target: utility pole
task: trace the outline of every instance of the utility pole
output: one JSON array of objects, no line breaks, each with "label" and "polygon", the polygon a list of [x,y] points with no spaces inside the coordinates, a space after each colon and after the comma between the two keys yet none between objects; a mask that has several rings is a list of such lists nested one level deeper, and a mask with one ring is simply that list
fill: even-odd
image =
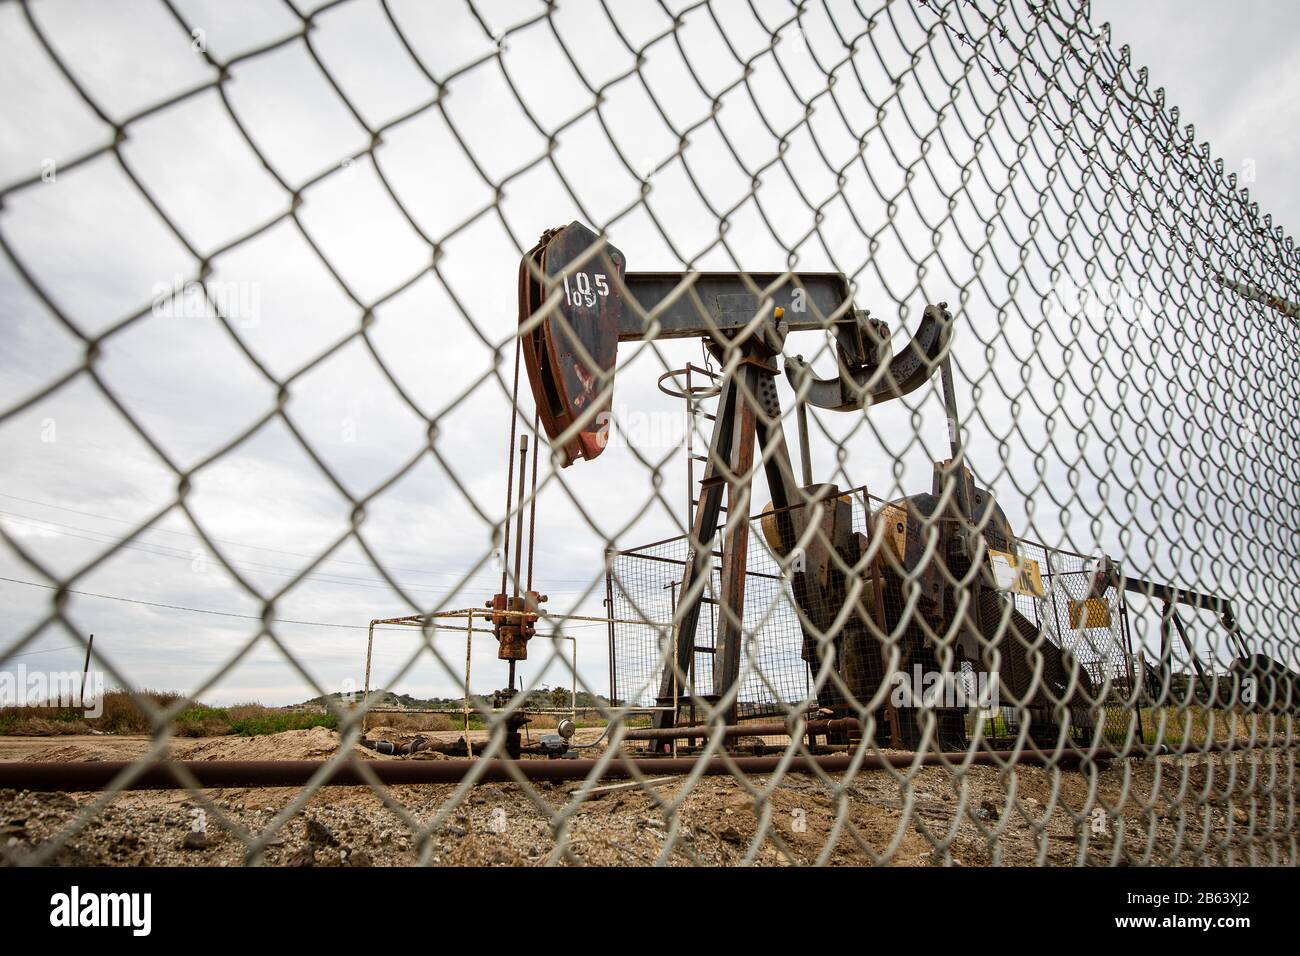
[{"label": "utility pole", "polygon": [[86,687],[91,658],[94,637],[93,633],[89,635],[83,669],[83,681],[81,687],[81,695],[80,699],[84,707]]}]

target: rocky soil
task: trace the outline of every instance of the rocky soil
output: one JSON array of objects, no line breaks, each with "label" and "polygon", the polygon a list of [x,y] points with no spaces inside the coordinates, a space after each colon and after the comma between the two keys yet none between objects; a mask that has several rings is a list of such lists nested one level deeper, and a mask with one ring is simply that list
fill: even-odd
[{"label": "rocky soil", "polygon": [[[909,776],[889,771],[866,771],[848,784],[805,776],[710,777],[584,798],[577,783],[480,785],[460,794],[450,785],[390,787],[381,795],[362,787],[325,787],[306,797],[296,789],[125,792],[117,795],[0,791],[0,861],[123,866],[267,864],[285,866],[497,865],[587,864],[608,865],[783,865],[889,863],[893,865],[1278,864],[1294,863],[1287,819],[1295,814],[1293,755],[1162,758],[1154,764],[1132,761],[1089,773],[1025,767],[1003,777],[995,768],[973,767],[956,778],[941,767],[920,768]],[[174,756],[185,759],[322,759],[340,744],[335,732],[320,728],[261,737],[171,741]],[[147,752],[145,738],[0,739],[0,760],[122,760]],[[390,757],[359,750],[366,759],[421,759]]]}]

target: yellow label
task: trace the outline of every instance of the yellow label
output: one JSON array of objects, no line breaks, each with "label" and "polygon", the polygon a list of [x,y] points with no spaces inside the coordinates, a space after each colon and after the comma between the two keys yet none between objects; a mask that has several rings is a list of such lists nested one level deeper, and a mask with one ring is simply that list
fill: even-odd
[{"label": "yellow label", "polygon": [[1020,586],[1020,592],[1035,597],[1042,598],[1045,594],[1039,563],[1031,559],[1022,559],[1019,566],[1020,570],[1019,582]]},{"label": "yellow label", "polygon": [[1067,611],[1071,629],[1077,629],[1110,628],[1112,621],[1110,608],[1106,601],[1096,598],[1090,598],[1083,600],[1072,600],[1068,602]]}]

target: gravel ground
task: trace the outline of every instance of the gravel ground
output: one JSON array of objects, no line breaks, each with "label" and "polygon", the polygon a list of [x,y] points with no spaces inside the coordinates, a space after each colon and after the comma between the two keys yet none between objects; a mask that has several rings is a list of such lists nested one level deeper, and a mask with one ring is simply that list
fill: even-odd
[{"label": "gravel ground", "polygon": [[[269,865],[539,865],[551,862],[606,865],[867,864],[883,860],[895,865],[1092,865],[1110,863],[1291,864],[1296,850],[1285,813],[1293,800],[1294,757],[1161,758],[1156,765],[1122,761],[1091,775],[1023,767],[1004,780],[994,768],[973,767],[956,783],[944,768],[922,768],[907,782],[886,771],[864,772],[840,796],[810,776],[788,775],[775,786],[767,775],[748,778],[748,786],[767,795],[758,812],[744,784],[728,777],[704,777],[685,794],[683,782],[580,800],[574,783],[538,784],[530,795],[511,783],[479,786],[457,798],[455,787],[443,785],[388,787],[389,806],[366,787],[325,787],[289,811],[300,792],[294,789],[129,792],[113,795],[0,791],[0,855],[11,864],[36,851],[61,864],[130,866],[233,865],[256,860]],[[337,734],[319,728],[266,737],[173,741],[173,754],[186,759],[319,759],[337,748]],[[0,739],[0,760],[126,759],[148,749],[144,738]],[[1096,800],[1119,811],[1093,827],[1091,813]],[[1230,802],[1220,794],[1230,786],[1238,787]],[[1241,773],[1253,758],[1257,773]]]}]

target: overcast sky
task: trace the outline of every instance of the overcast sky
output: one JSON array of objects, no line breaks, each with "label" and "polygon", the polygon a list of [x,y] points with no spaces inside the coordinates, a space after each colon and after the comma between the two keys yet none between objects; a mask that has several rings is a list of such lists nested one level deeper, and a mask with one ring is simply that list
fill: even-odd
[{"label": "overcast sky", "polygon": [[[0,5],[0,185],[37,181],[4,197],[0,235],[18,261],[0,255],[0,414],[28,402],[0,423],[0,526],[27,558],[0,544],[0,655],[51,614],[49,583],[78,573],[66,615],[134,686],[191,691],[212,702],[303,700],[315,691],[254,621],[274,596],[275,636],[321,687],[361,681],[367,621],[425,609],[480,605],[499,585],[490,545],[504,506],[517,259],[544,228],[577,218],[606,223],[634,269],[783,269],[793,248],[801,269],[843,271],[855,279],[858,303],[908,336],[926,302],[948,300],[959,310],[960,393],[976,470],[1018,526],[1051,543],[1123,552],[1208,589],[1229,573],[1233,548],[1192,519],[1185,528],[1162,507],[1198,492],[1257,482],[1267,513],[1280,468],[1207,474],[1189,465],[1191,490],[1158,464],[1138,475],[1143,450],[1160,458],[1160,427],[1143,432],[1142,377],[1122,357],[1192,380],[1178,400],[1186,440],[1222,457],[1214,396],[1241,392],[1182,324],[1168,345],[1170,311],[1105,326],[1072,350],[1070,316],[1051,313],[1051,258],[1014,265],[1027,219],[1004,218],[979,258],[968,251],[998,188],[1032,201],[1037,166],[1018,180],[990,159],[1019,129],[1013,116],[988,135],[984,177],[961,192],[948,225],[930,236],[976,147],[959,125],[995,107],[976,90],[958,98],[916,183],[905,174],[966,54],[942,29],[914,68],[910,53],[935,27],[931,8],[896,2],[807,126],[778,153],[771,129],[798,128],[805,98],[826,87],[817,65],[842,60],[834,29],[862,30],[851,3],[783,30],[779,57],[759,58],[745,87],[736,51],[761,51],[791,11],[785,2],[719,4],[690,13],[678,37],[655,42],[639,72],[608,87],[598,122],[590,91],[634,69],[636,48],[669,29],[669,16],[650,4],[611,3],[616,25],[595,3],[560,4],[551,29],[535,2],[486,4],[390,2],[397,32],[376,0],[352,0],[320,15],[311,33],[235,62],[229,79],[129,122],[118,162],[102,114],[116,123],[218,79],[203,50],[221,62],[272,44],[302,27],[281,3],[178,1],[194,40],[158,2],[48,2],[31,4],[36,24],[93,104],[60,73],[16,2]],[[1294,93],[1300,13],[1292,4],[1183,2],[1096,2],[1092,14],[1149,74],[1276,223],[1289,228],[1300,214]],[[632,441],[558,474],[543,460],[536,579],[556,610],[603,614],[603,551],[678,534],[686,509],[679,406],[654,389],[661,372],[701,358],[698,343],[621,349],[614,419]],[[946,434],[933,388],[859,416],[818,415],[813,444],[817,474],[888,497],[929,489],[929,462],[947,456]],[[375,657],[375,684],[455,696],[464,639],[440,636],[448,668],[423,662],[398,680],[414,635],[384,633]],[[1295,397],[1261,386],[1233,420],[1265,443],[1290,448],[1294,431],[1275,412]],[[81,654],[58,624],[45,627],[5,667],[78,668]],[[606,692],[605,626],[572,623],[589,689]],[[164,294],[190,280],[208,255],[229,328],[191,300]],[[1255,370],[1277,383],[1293,365],[1288,331],[1259,333]],[[807,200],[836,190],[824,153],[840,163],[862,154],[814,240]],[[1225,583],[1281,613],[1274,578],[1251,571]],[[476,691],[504,683],[491,639],[475,644]],[[1068,176],[1039,215],[1048,228],[1065,222]],[[1178,551],[1190,534],[1216,538],[1206,566]],[[86,348],[53,311],[90,337],[109,331],[85,373]],[[524,677],[567,683],[558,666],[543,675],[537,647]],[[833,364],[814,334],[789,347]],[[196,468],[185,498],[194,520],[176,507],[179,475]],[[1246,549],[1252,568],[1278,559],[1264,546]],[[368,499],[357,542],[350,497]],[[1115,418],[1095,410],[1098,395],[1127,411]],[[731,210],[726,244],[718,244],[718,210]],[[635,205],[647,185],[654,216]],[[1141,536],[1166,535],[1158,555]],[[692,130],[685,149],[668,125]],[[1080,275],[1072,252],[1057,263]],[[891,100],[892,77],[910,75]]]}]

